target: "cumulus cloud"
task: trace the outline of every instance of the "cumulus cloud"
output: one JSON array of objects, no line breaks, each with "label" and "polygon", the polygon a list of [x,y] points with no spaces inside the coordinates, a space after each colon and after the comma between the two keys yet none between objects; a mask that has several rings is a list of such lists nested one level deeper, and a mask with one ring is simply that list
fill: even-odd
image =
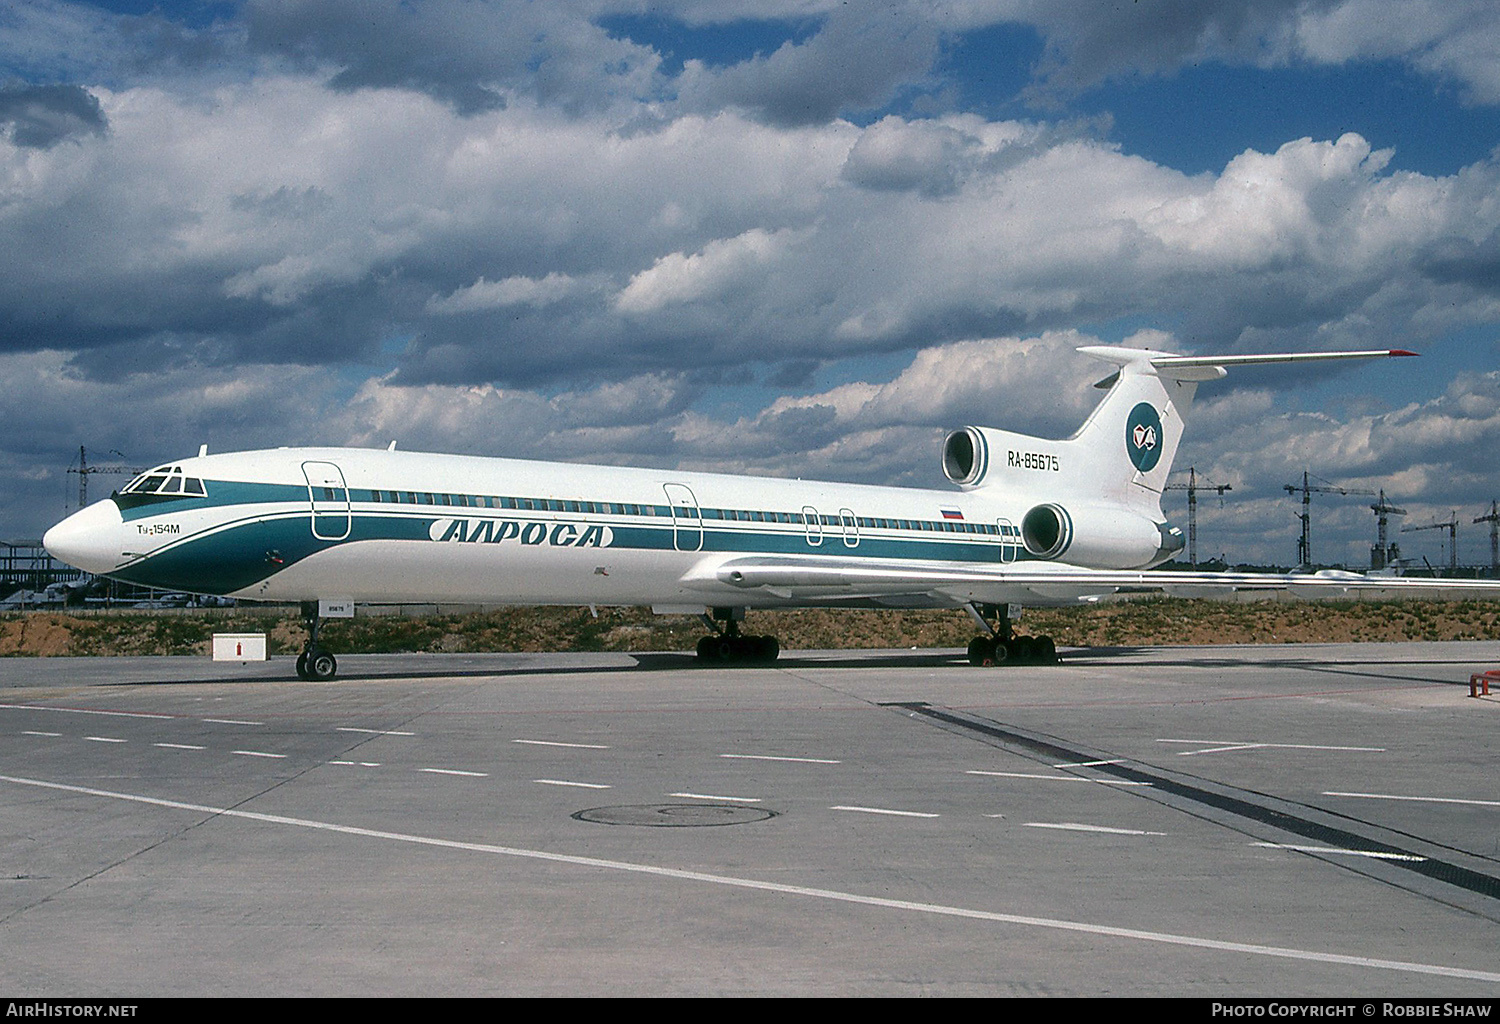
[{"label": "cumulus cloud", "polygon": [[[1284,397],[1259,389],[1210,399],[1196,412],[1179,456],[1179,464],[1195,464],[1201,476],[1235,487],[1224,511],[1212,511],[1219,528],[1219,545],[1286,563],[1292,562],[1301,497],[1287,494],[1282,485],[1299,484],[1305,469],[1315,476],[1314,484],[1373,494],[1383,491],[1390,502],[1408,510],[1407,524],[1446,520],[1454,507],[1483,508],[1494,496],[1493,452],[1500,441],[1500,372],[1460,374],[1437,396],[1386,411],[1343,415],[1322,411],[1286,411]],[[1365,565],[1376,531],[1370,496],[1357,493],[1349,496],[1314,495],[1314,559]],[[1464,557],[1478,559],[1477,545]],[[1269,539],[1262,531],[1279,523]]]},{"label": "cumulus cloud", "polygon": [[795,238],[790,231],[770,232],[755,228],[733,238],[713,240],[699,252],[690,255],[678,252],[661,257],[650,268],[635,275],[615,299],[615,307],[622,312],[632,314],[655,312],[672,305],[718,298],[728,288],[745,284],[761,268],[775,260]]},{"label": "cumulus cloud", "polygon": [[540,279],[519,275],[492,282],[481,277],[471,285],[458,289],[446,296],[434,296],[428,300],[425,307],[428,312],[440,314],[456,314],[498,309],[521,305],[539,307],[552,305],[587,288],[587,283],[555,271]]},{"label": "cumulus cloud", "polygon": [[[1214,0],[1169,0],[1144,10],[1138,5],[1106,5],[1089,7],[1036,1],[1017,5],[1016,15],[1042,29],[1047,48],[1037,76],[1041,91],[1076,91],[1125,74],[1166,74],[1188,64],[1214,59],[1232,63],[1254,63],[1272,60],[1284,49],[1290,24],[1306,5],[1304,0],[1269,0],[1251,5]],[[1326,6],[1318,0],[1312,0],[1312,6]]]},{"label": "cumulus cloud", "polygon": [[[944,427],[967,423],[1001,426],[1029,433],[1070,432],[1080,424],[1093,404],[1089,391],[1090,375],[1104,376],[1101,366],[1074,351],[1081,346],[1099,343],[1099,339],[1072,331],[1056,331],[1029,338],[976,339],[923,349],[894,379],[882,384],[858,382],[811,395],[778,398],[758,417],[758,421],[776,420],[798,410],[829,408],[833,414],[830,426],[840,430],[893,426]],[[1124,343],[1138,348],[1165,340],[1157,331],[1129,338]]]},{"label": "cumulus cloud", "polygon": [[[147,466],[195,452],[203,442],[218,451],[324,440],[320,419],[336,393],[336,385],[323,374],[293,367],[249,364],[209,368],[188,360],[164,361],[143,372],[102,379],[80,373],[68,352],[44,350],[0,355],[0,418],[8,425],[0,441],[0,522],[6,523],[7,539],[38,536],[75,504],[78,480],[65,472],[70,460],[76,465],[78,444],[86,444],[91,462]],[[104,476],[90,482],[90,495],[96,499],[128,479]]]},{"label": "cumulus cloud", "polygon": [[1500,101],[1500,13],[1493,4],[1483,2],[1447,3],[1436,0],[1349,0],[1343,3],[1306,6],[1299,10],[1287,43],[1303,58],[1320,63],[1337,64],[1363,59],[1399,59],[1442,80],[1456,82],[1472,102],[1492,104]]},{"label": "cumulus cloud", "polygon": [[[1123,152],[1086,126],[955,112],[939,78],[946,46],[999,23],[1036,25],[1046,47],[1035,81],[1054,100],[1128,74],[1167,74],[1198,60],[1264,66],[1380,59],[1406,62],[1478,103],[1496,102],[1493,5],[1334,0],[1246,4],[1171,2],[1093,10],[1033,2],[884,5],[872,13],[829,1],[634,4],[256,0],[205,26],[43,0],[0,9],[0,67],[18,79],[0,91],[0,362],[35,402],[17,407],[0,466],[75,437],[132,452],[170,441],[190,451],[213,422],[251,444],[322,440],[404,445],[516,454],[935,484],[942,430],[971,421],[1054,435],[1072,430],[1095,397],[1072,342],[1154,322],[1197,350],[1406,346],[1500,321],[1500,161],[1485,158],[1447,178],[1399,171],[1363,136],[1281,139],[1196,176]],[[1489,435],[1478,377],[1400,421],[1390,409],[1296,414],[1263,389],[1204,393],[1203,465],[1249,491],[1319,453],[1358,479],[1424,480],[1402,451],[1425,451],[1434,478],[1461,480]],[[691,57],[671,75],[654,47],[599,27],[614,13],[694,27],[783,18],[787,42],[726,62]],[[97,409],[138,408],[162,436],[121,433]],[[716,397],[731,391],[743,413],[717,412]],[[1447,455],[1427,437],[1461,440]]]},{"label": "cumulus cloud", "polygon": [[825,123],[847,110],[864,110],[882,107],[899,89],[927,75],[939,53],[940,30],[915,8],[893,4],[872,18],[864,11],[843,7],[834,9],[818,31],[804,42],[786,42],[769,55],[760,55],[727,67],[712,67],[699,60],[688,60],[675,86],[686,109],[720,109],[728,105],[748,111],[753,117],[782,127]]},{"label": "cumulus cloud", "polygon": [[616,119],[566,117],[526,103],[467,117],[419,93],[391,88],[329,93],[315,78],[280,77],[217,92],[211,105],[146,88],[99,94],[110,132],[42,150],[0,141],[0,242],[11,257],[0,283],[0,348],[70,343],[125,354],[146,345],[208,346],[233,358],[340,361],[402,340],[401,382],[528,384],[590,373],[601,377],[890,351],[1126,316],[1174,316],[1201,343],[1261,346],[1401,338],[1487,313],[1500,296],[1493,271],[1500,165],[1487,160],[1450,179],[1386,171],[1387,155],[1358,136],[1288,142],[1273,153],[1244,152],[1217,175],[1186,176],[1091,139],[966,115],[781,129],[727,113],[623,133]]},{"label": "cumulus cloud", "polygon": [[974,173],[997,173],[1002,157],[1013,163],[1034,152],[1032,148],[1045,134],[1034,126],[1013,122],[992,123],[970,115],[950,115],[934,119],[910,120],[890,114],[863,131],[849,153],[842,174],[848,182],[880,191],[916,191],[930,198],[951,195]]},{"label": "cumulus cloud", "polygon": [[9,138],[17,147],[48,148],[71,137],[102,134],[108,125],[97,99],[84,88],[74,85],[28,86],[0,86],[0,130],[8,130]]},{"label": "cumulus cloud", "polygon": [[434,96],[466,116],[503,107],[514,94],[557,103],[574,111],[610,106],[620,94],[631,100],[652,93],[659,56],[649,49],[610,36],[590,20],[588,9],[553,10],[553,5],[493,4],[470,0],[434,0],[416,5],[392,0],[252,0],[247,5],[249,46],[255,51],[283,58],[297,66],[328,69],[330,87],[343,91],[371,88],[409,88]]},{"label": "cumulus cloud", "polygon": [[1398,60],[1443,82],[1456,83],[1473,102],[1500,103],[1500,10],[1486,0],[1268,0],[1250,5],[1227,0],[1170,0],[1149,5],[1073,5],[1024,0],[1012,5],[1006,16],[1035,25],[1047,43],[1031,94],[1038,100],[1079,91],[1112,79],[1135,75],[1169,75],[1184,67],[1210,62],[1271,68],[1297,63],[1335,65],[1357,60]]}]

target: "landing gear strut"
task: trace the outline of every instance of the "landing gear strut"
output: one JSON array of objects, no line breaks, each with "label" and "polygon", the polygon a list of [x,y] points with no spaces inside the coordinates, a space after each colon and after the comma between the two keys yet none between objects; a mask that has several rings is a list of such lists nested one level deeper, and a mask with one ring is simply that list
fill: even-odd
[{"label": "landing gear strut", "polygon": [[311,681],[325,681],[333,679],[337,671],[337,661],[333,654],[318,646],[318,634],[321,621],[318,601],[301,602],[301,615],[308,631],[308,638],[304,651],[297,657],[296,670],[300,679]]},{"label": "landing gear strut", "polygon": [[719,630],[717,622],[724,622],[724,629],[700,639],[697,645],[697,656],[700,661],[728,664],[769,664],[775,661],[780,652],[779,642],[775,636],[741,635],[738,624],[745,614],[745,608],[714,608],[712,616],[704,615],[704,619],[712,629]]},{"label": "landing gear strut", "polygon": [[[1036,637],[1015,635],[1012,630],[1007,608],[1003,606],[980,606],[970,603],[965,609],[990,634],[977,636],[970,642],[967,653],[969,663],[974,666],[1009,664],[1053,664],[1058,661],[1054,641],[1047,635]],[[992,626],[985,613],[997,619]]]}]

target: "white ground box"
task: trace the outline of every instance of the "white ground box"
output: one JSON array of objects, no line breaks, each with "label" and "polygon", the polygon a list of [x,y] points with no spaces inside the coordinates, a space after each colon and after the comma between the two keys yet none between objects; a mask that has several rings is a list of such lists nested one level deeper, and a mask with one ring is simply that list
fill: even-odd
[{"label": "white ground box", "polygon": [[236,661],[243,662],[267,660],[267,635],[263,633],[237,633],[233,634],[212,634],[212,656],[214,661]]}]

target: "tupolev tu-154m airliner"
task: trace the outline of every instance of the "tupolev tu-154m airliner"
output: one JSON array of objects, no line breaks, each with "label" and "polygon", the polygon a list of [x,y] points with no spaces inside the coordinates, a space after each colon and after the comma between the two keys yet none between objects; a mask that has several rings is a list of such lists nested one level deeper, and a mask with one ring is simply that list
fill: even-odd
[{"label": "tupolev tu-154m airliner", "polygon": [[701,614],[714,630],[697,644],[703,660],[769,662],[780,652],[776,638],[740,632],[746,609],[825,607],[966,609],[984,631],[968,645],[972,665],[1056,660],[1051,638],[1017,635],[1010,626],[1019,606],[1074,604],[1129,587],[1157,587],[1178,595],[1223,595],[1238,589],[1288,589],[1313,596],[1373,588],[1465,590],[1500,597],[1500,582],[1368,577],[1351,573],[1257,574],[1151,571],[1184,547],[1183,535],[1161,512],[1161,499],[1196,388],[1238,365],[1413,355],[1402,350],[1207,357],[1093,345],[1079,350],[1118,368],[1098,385],[1108,392],[1074,437],[1056,441],[975,425],[949,433],[941,450],[943,469],[956,490],[931,490],[686,472],[351,448],[296,448],[199,455],[164,464],[52,527],[43,540],[50,554],[85,571],[151,587],[256,600],[301,602],[310,637],[296,667],[303,679],[332,679],[338,662],[318,641],[319,621],[336,603],[457,602],[526,605],[650,605],[656,612]]}]

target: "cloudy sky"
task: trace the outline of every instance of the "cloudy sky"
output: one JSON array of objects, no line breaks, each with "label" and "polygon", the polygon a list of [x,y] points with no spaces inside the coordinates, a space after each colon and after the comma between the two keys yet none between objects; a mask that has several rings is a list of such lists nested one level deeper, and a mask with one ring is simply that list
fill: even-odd
[{"label": "cloudy sky", "polygon": [[[1423,358],[1310,373],[1263,369],[1204,388],[1178,464],[1234,491],[1200,505],[1200,554],[1286,563],[1294,558],[1298,504],[1281,489],[1307,469],[1326,484],[1385,491],[1416,526],[1460,516],[1459,558],[1488,562],[1487,528],[1470,524],[1500,493],[1500,12],[1493,0],[883,0],[586,0],[530,3],[523,0],[25,0],[0,6],[0,538],[36,537],[76,501],[75,459],[148,465],[197,451],[325,442],[911,484],[941,484],[938,449],[944,430],[971,422],[1064,437],[1085,417],[1107,368],[1076,355],[1077,345],[1120,341],[1190,353],[1406,347]],[[1318,561],[1366,562],[1376,523],[1365,498],[1316,495],[1313,542]],[[1446,559],[1445,530],[1401,536],[1406,554]],[[1166,509],[1185,519],[1185,495],[1172,492]],[[120,478],[94,477],[95,496]]]}]

